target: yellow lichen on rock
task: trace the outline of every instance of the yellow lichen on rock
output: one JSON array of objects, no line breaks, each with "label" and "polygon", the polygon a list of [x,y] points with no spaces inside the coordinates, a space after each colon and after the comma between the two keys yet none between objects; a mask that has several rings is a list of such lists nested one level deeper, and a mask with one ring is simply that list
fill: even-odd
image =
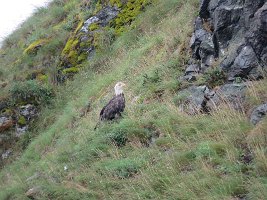
[{"label": "yellow lichen on rock", "polygon": [[[145,7],[146,6],[154,1],[155,0],[129,0],[126,4],[122,4],[121,9],[122,9],[118,16],[112,21],[110,22],[110,26],[114,28],[117,35],[119,35],[126,30],[127,26],[131,24],[131,22],[135,20],[138,14],[142,13],[141,12]],[[110,0],[112,5],[118,5],[118,2],[120,2],[120,0]]]},{"label": "yellow lichen on rock", "polygon": [[79,72],[79,69],[76,67],[70,67],[72,68],[67,68],[62,71],[64,75],[65,74],[66,75],[75,74]]},{"label": "yellow lichen on rock", "polygon": [[21,125],[26,125],[27,122],[25,117],[24,116],[20,116],[18,120],[18,124]]},{"label": "yellow lichen on rock", "polygon": [[49,41],[49,39],[40,39],[36,41],[31,44],[24,50],[24,54],[33,55],[31,54],[36,54],[39,48],[44,45],[48,43]]},{"label": "yellow lichen on rock", "polygon": [[110,0],[110,4],[113,6],[118,6],[116,7],[121,8],[123,5],[121,1],[122,0]]},{"label": "yellow lichen on rock", "polygon": [[91,31],[93,31],[98,29],[101,27],[96,23],[92,23],[89,27],[88,29]]}]

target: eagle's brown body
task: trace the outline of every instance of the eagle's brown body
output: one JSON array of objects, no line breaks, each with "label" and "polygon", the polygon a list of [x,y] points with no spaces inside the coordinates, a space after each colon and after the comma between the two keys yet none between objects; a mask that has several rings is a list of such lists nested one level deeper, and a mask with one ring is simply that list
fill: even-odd
[{"label": "eagle's brown body", "polygon": [[112,120],[120,116],[122,115],[120,114],[124,111],[125,105],[125,100],[123,92],[122,94],[117,95],[112,98],[106,106],[104,106],[100,113],[100,119],[101,121],[108,120]]},{"label": "eagle's brown body", "polygon": [[101,121],[106,121],[115,119],[121,116],[121,113],[124,111],[125,107],[125,98],[123,93],[123,89],[122,89],[125,84],[121,82],[119,82],[115,85],[114,90],[115,88],[115,96],[109,101],[107,105],[103,107],[100,113],[100,116],[99,121],[96,126],[95,129],[99,126]]}]

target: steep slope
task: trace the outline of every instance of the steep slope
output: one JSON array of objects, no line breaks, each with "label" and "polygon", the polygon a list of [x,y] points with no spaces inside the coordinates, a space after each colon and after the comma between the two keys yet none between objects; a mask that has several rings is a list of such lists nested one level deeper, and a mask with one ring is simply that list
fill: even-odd
[{"label": "steep slope", "polygon": [[[250,123],[245,113],[235,111],[229,104],[222,104],[208,114],[189,115],[178,109],[177,104],[186,98],[177,91],[192,85],[177,78],[183,75],[190,56],[188,45],[193,31],[192,23],[198,12],[198,1],[163,0],[150,5],[145,12],[140,14],[132,24],[132,29],[122,34],[112,44],[102,43],[99,51],[80,71],[73,79],[58,87],[51,105],[43,109],[33,129],[25,134],[17,147],[21,152],[13,156],[13,162],[0,171],[0,199],[264,199],[267,195],[267,177],[266,139],[267,121],[265,117],[256,127]],[[98,113],[113,94],[113,86],[119,80],[126,82],[127,86],[125,91],[127,106],[123,118],[115,122],[104,124],[95,131],[93,129],[98,119]],[[248,84],[246,106],[252,107],[266,101],[266,80]]]},{"label": "steep slope", "polygon": [[[49,106],[54,96],[59,84],[63,84],[66,80],[71,79],[91,60],[94,55],[108,47],[114,40],[126,30],[131,28],[131,24],[135,19],[153,0],[125,1],[110,1],[106,0],[84,1],[81,2],[73,0],[68,1],[62,0],[52,1],[47,7],[38,9],[35,14],[14,33],[5,40],[3,48],[1,49],[0,72],[1,85],[0,96],[0,136],[1,140],[0,153],[5,159],[12,152],[12,146],[24,135],[27,130],[31,128],[39,114],[42,113],[42,107]],[[4,159],[0,158],[0,168]]]}]

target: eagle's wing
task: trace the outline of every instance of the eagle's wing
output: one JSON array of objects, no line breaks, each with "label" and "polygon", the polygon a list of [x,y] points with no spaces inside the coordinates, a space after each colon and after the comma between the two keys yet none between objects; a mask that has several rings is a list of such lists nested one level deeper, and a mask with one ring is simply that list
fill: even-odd
[{"label": "eagle's wing", "polygon": [[125,99],[123,94],[120,95],[116,96],[115,96],[112,98],[106,106],[104,106],[100,113],[100,120],[110,120],[114,119],[117,114],[119,114],[124,111],[125,105]]}]

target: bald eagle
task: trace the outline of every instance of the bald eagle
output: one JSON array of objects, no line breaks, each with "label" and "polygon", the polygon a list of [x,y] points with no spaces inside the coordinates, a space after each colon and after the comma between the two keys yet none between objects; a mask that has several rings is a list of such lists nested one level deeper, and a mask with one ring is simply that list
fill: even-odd
[{"label": "bald eagle", "polygon": [[121,116],[121,114],[124,110],[125,106],[125,98],[123,92],[123,87],[126,85],[122,82],[118,82],[115,86],[114,88],[115,92],[115,96],[108,102],[108,104],[103,107],[100,113],[99,121],[96,126],[95,129],[98,127],[101,121],[106,121],[115,119]]}]

